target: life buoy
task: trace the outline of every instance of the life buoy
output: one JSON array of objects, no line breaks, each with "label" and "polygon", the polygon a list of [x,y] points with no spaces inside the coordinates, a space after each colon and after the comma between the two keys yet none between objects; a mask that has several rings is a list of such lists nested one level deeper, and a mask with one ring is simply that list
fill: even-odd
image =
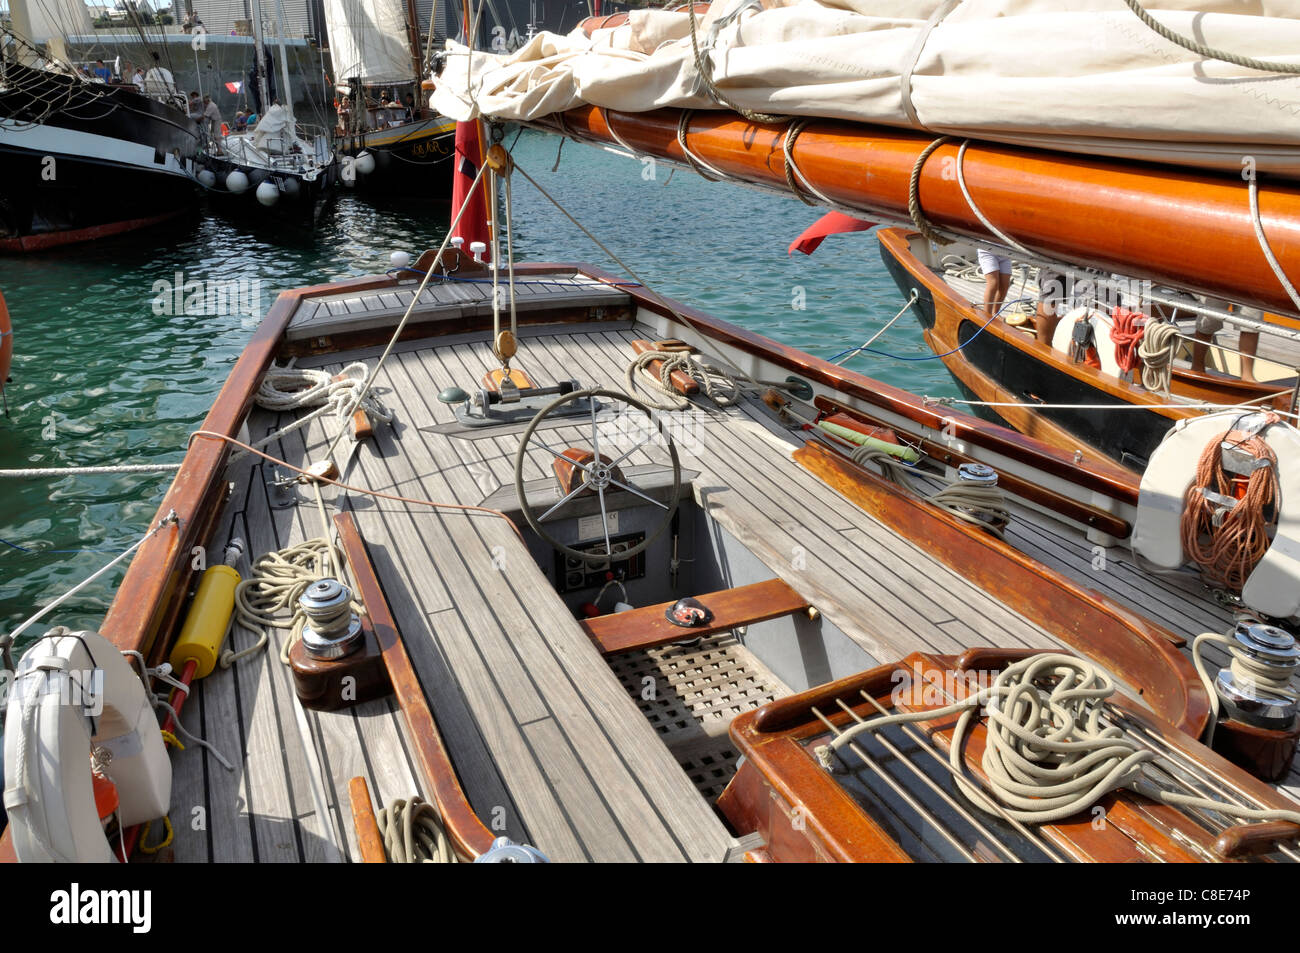
[{"label": "life buoy", "polygon": [[[1140,483],[1138,506],[1131,539],[1133,551],[1160,568],[1177,569],[1189,561],[1183,545],[1182,524],[1185,497],[1196,476],[1197,464],[1207,444],[1225,432],[1245,425],[1248,415],[1235,410],[1177,422],[1153,453]],[[1286,619],[1300,613],[1300,430],[1279,421],[1258,432],[1276,458],[1277,494],[1274,533],[1267,550],[1249,574],[1239,596],[1248,607],[1273,618]]]},{"label": "life buoy", "polygon": [[14,849],[19,862],[111,862],[117,854],[104,835],[92,774],[91,755],[98,752],[101,772],[117,791],[117,817],[123,828],[162,817],[168,812],[171,789],[171,767],[152,704],[141,681],[115,646],[95,632],[71,632],[59,626],[29,648],[17,667],[8,701],[4,751],[5,779],[4,797]]},{"label": "life buoy", "polygon": [[1076,323],[1085,318],[1092,328],[1092,344],[1102,372],[1118,377],[1121,372],[1116,356],[1115,344],[1110,336],[1111,322],[1102,312],[1084,307],[1080,307],[1067,312],[1058,323],[1053,334],[1052,345],[1053,349],[1061,353],[1070,354],[1072,337]]}]

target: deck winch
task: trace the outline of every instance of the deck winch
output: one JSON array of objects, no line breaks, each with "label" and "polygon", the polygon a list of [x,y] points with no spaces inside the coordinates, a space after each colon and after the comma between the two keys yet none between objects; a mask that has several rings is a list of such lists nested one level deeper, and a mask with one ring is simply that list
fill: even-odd
[{"label": "deck winch", "polygon": [[359,646],[362,628],[359,616],[350,609],[352,594],[348,587],[334,579],[324,577],[306,588],[299,600],[299,606],[307,618],[301,637],[303,647],[310,657],[320,660],[340,658],[351,653]]},{"label": "deck winch", "polygon": [[[1286,731],[1294,726],[1300,706],[1295,693],[1273,687],[1273,679],[1286,683],[1300,667],[1300,649],[1291,633],[1277,627],[1256,622],[1245,621],[1238,623],[1231,637],[1232,648],[1238,659],[1248,665],[1236,664],[1224,667],[1215,679],[1214,687],[1222,705],[1225,716],[1260,728]],[[1252,674],[1256,670],[1268,671],[1270,680],[1263,681]]]}]

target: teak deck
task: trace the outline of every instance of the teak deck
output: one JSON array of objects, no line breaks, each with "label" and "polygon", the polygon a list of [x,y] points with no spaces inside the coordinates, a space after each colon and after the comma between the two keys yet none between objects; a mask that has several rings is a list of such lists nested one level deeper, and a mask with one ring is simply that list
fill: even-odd
[{"label": "teak deck", "polygon": [[[400,504],[326,489],[326,501],[353,513],[410,656],[474,808],[492,829],[535,844],[555,860],[724,860],[738,848],[731,837],[508,526],[498,517]],[[913,651],[958,652],[973,645],[1056,646],[1057,640],[847,502],[789,458],[799,439],[771,423],[762,406],[750,403],[702,418],[699,439],[681,450],[683,468],[700,471],[693,488],[698,505],[875,659],[899,658]],[[190,830],[178,810],[176,859],[336,860],[359,859],[346,799],[349,778],[366,776],[376,806],[422,791],[394,704],[385,699],[335,714],[301,710],[289,674],[276,657],[277,632],[267,653],[201,682],[186,721],[241,765],[229,774],[204,752],[188,751],[176,757],[176,804],[202,806],[208,829]],[[378,393],[397,414],[395,426],[339,455],[343,482],[407,496],[477,505],[502,487],[510,488],[519,429],[461,439],[427,430],[454,418],[435,395],[449,385],[471,386],[492,363],[485,332],[400,343],[380,376]],[[583,385],[620,389],[634,339],[655,336],[647,328],[620,321],[523,328],[519,365],[541,385],[576,376]],[[299,506],[272,510],[268,501],[269,465],[241,463],[230,471],[237,488],[210,553],[218,556],[230,534],[244,535],[255,555],[320,534],[318,516],[301,489]],[[294,464],[314,459],[334,432],[316,423],[268,448]],[[356,359],[374,362],[378,347],[301,360],[335,370]],[[249,423],[254,438],[289,422],[258,410]],[[579,425],[547,431],[552,446],[584,440]],[[525,476],[539,480],[550,470],[546,453],[536,454]],[[638,451],[628,465],[657,462],[650,452]],[[252,644],[251,633],[236,631],[234,647]]]}]

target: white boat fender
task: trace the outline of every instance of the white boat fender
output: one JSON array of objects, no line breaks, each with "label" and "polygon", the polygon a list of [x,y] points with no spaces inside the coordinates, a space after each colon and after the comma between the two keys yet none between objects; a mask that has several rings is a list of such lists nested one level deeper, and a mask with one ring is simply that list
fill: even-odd
[{"label": "white boat fender", "polygon": [[153,708],[141,679],[114,645],[98,633],[55,627],[29,648],[17,666],[8,701],[4,745],[5,788],[4,797],[15,854],[20,862],[112,862],[117,855],[104,834],[92,787],[92,751],[119,795],[118,821],[122,828],[160,818],[169,811],[172,769]]},{"label": "white boat fender", "polygon": [[[1140,482],[1137,513],[1131,538],[1132,551],[1160,568],[1177,569],[1189,559],[1183,548],[1181,527],[1185,495],[1196,477],[1198,461],[1207,444],[1226,431],[1247,425],[1248,415],[1235,410],[1178,421],[1154,451]],[[1265,426],[1259,434],[1277,457],[1278,500],[1276,507],[1276,529],[1268,549],[1247,578],[1240,595],[1245,605],[1272,618],[1285,619],[1300,613],[1300,431],[1282,421]]]},{"label": "white boat fender", "polygon": [[1116,347],[1110,336],[1112,322],[1108,317],[1098,310],[1085,307],[1078,307],[1066,313],[1057,324],[1051,344],[1054,351],[1068,355],[1072,353],[1073,340],[1076,325],[1085,318],[1092,331],[1088,342],[1095,350],[1103,373],[1118,377],[1122,375],[1116,356]]}]

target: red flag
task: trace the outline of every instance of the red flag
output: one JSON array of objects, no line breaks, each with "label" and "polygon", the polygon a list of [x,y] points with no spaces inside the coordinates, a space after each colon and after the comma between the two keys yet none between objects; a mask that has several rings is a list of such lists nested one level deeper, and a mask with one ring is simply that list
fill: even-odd
[{"label": "red flag", "polygon": [[469,253],[472,242],[480,241],[488,246],[489,251],[483,258],[490,260],[490,239],[484,190],[485,182],[481,182],[471,195],[470,190],[482,164],[484,155],[480,123],[476,121],[457,123],[455,143],[451,214],[453,222],[463,205],[468,199],[468,207],[456,227],[454,234],[464,238],[464,250]]},{"label": "red flag", "polygon": [[787,253],[792,254],[796,249],[810,256],[828,235],[868,230],[878,224],[854,218],[839,212],[833,211],[824,215],[808,228],[790,245]]}]

